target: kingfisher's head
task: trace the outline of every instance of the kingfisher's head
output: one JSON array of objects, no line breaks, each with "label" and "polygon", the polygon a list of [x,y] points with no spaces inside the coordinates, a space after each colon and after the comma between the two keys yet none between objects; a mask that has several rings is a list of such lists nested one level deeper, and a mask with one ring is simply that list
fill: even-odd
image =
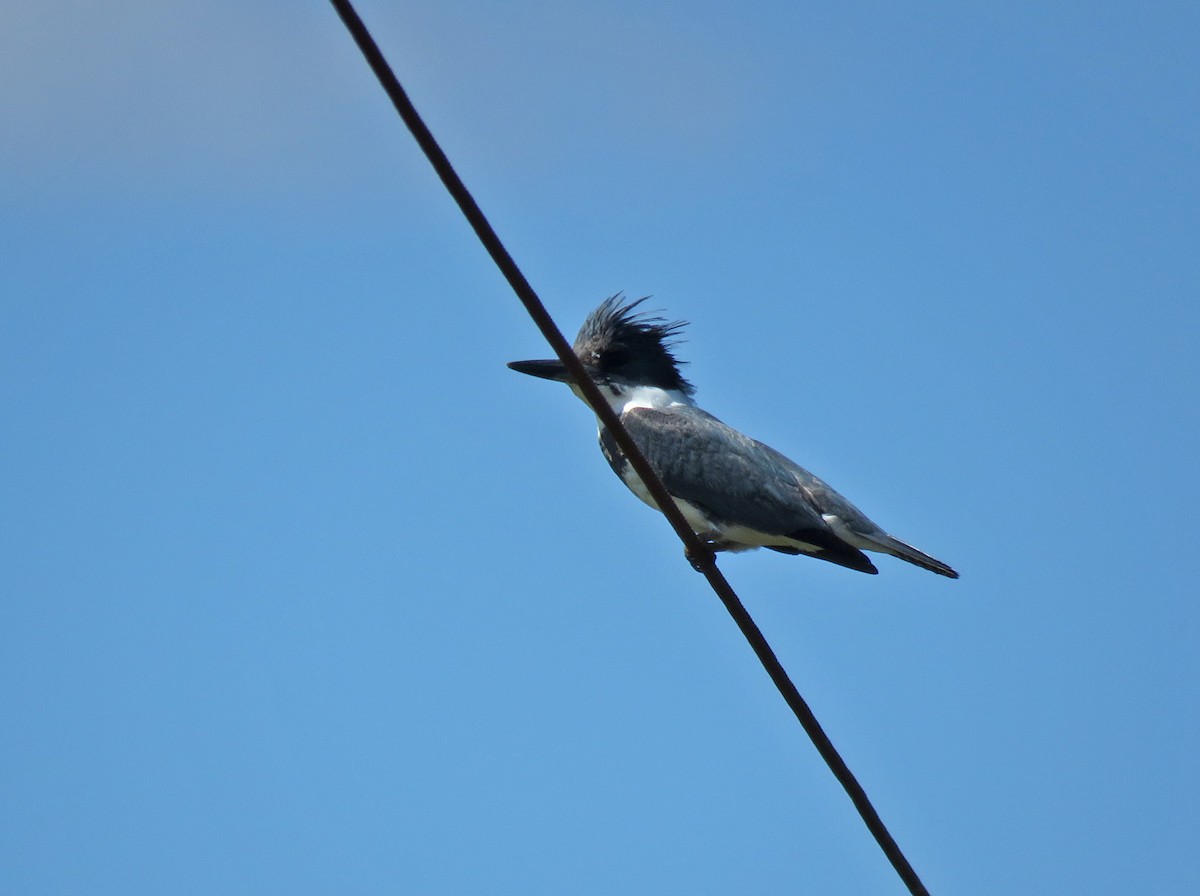
[{"label": "kingfisher's head", "polygon": [[[640,387],[649,387],[691,395],[695,389],[680,373],[682,363],[674,354],[673,347],[685,323],[637,312],[645,297],[627,303],[621,293],[608,298],[587,316],[571,347],[591,377],[603,388],[615,395]],[[512,361],[507,366],[516,371],[543,378],[570,383],[570,378],[561,360]]]}]

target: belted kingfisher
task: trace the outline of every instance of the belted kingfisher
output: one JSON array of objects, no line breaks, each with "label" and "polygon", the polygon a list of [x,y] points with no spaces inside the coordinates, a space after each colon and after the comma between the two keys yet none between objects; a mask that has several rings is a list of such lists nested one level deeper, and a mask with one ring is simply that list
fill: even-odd
[{"label": "belted kingfisher", "polygon": [[[826,483],[770,447],[739,433],[696,405],[692,397],[696,389],[680,373],[681,362],[673,352],[674,339],[685,325],[636,311],[645,298],[626,303],[620,293],[602,302],[585,320],[572,347],[696,533],[715,551],[740,551],[763,547],[790,555],[807,555],[869,574],[879,572],[863,550],[890,554],[943,576],[959,578],[952,568],[888,534]],[[654,509],[658,507],[609,432],[600,424],[600,448],[612,468],[634,494]],[[579,398],[583,397],[560,360],[513,361],[507,365],[515,371],[568,384]]]}]

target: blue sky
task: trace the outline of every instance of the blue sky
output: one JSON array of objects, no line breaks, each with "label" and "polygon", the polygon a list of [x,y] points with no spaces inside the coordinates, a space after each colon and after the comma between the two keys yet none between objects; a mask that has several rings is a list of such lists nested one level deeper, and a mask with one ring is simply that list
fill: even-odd
[{"label": "blue sky", "polygon": [[[597,452],[592,416],[566,390],[503,368],[548,351],[413,145],[330,8],[320,3],[51,2],[12,8],[0,39],[0,302],[0,714],[0,891],[25,894],[568,893],[900,893],[899,882],[664,522],[621,488]],[[882,525],[961,570],[956,583],[884,557],[878,578],[760,551],[721,563],[932,893],[1196,893],[1200,628],[1192,528],[1198,494],[1200,85],[1195,4],[362,3],[360,11],[518,262],[569,336],[597,301],[621,289],[692,323],[681,351],[706,407],[825,477]]]}]

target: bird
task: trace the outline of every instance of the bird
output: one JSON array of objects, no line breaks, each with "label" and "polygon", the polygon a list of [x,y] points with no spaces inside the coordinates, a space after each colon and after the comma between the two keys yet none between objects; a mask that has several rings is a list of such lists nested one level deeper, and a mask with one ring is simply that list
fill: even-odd
[{"label": "bird", "polygon": [[[870,575],[879,572],[864,551],[888,554],[945,577],[958,579],[958,573],[946,564],[889,534],[829,485],[776,450],[737,431],[697,405],[694,386],[683,376],[675,348],[686,321],[673,321],[639,310],[648,297],[627,301],[621,292],[604,300],[586,318],[571,347],[698,536],[714,551],[736,552],[763,548],[791,555],[806,555]],[[658,506],[611,434],[598,417],[600,447],[607,462],[631,492],[657,511]],[[568,384],[579,399],[584,397],[560,359],[513,361],[506,366],[520,373]]]}]

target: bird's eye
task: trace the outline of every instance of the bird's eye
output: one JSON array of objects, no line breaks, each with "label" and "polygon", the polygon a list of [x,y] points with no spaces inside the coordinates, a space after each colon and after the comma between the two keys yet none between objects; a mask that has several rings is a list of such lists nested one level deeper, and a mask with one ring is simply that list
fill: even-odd
[{"label": "bird's eye", "polygon": [[621,367],[629,360],[628,352],[622,349],[610,350],[604,354],[602,366],[607,369],[617,369]]}]

